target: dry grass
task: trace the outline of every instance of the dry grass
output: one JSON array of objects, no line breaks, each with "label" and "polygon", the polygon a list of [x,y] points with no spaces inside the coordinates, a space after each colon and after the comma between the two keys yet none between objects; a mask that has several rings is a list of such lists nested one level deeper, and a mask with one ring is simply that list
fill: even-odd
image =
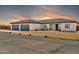
[{"label": "dry grass", "polygon": [[62,38],[66,39],[79,40],[79,32],[67,32],[55,31],[30,31],[26,32],[17,32],[17,34],[20,33],[26,35],[30,36],[29,35],[33,36],[37,36],[44,37],[46,37],[44,36],[54,38],[58,38],[62,39]]},{"label": "dry grass", "polygon": [[[66,39],[79,40],[79,31],[73,32],[68,32],[56,31],[16,31],[18,32],[13,32],[13,34],[17,34],[21,35],[24,34],[22,35],[34,36],[38,36],[48,38],[48,37],[53,38],[57,38],[64,39],[62,38]],[[2,33],[3,30],[0,30]],[[4,30],[4,31],[5,31],[6,30]],[[11,33],[11,32],[10,31],[10,33]]]}]

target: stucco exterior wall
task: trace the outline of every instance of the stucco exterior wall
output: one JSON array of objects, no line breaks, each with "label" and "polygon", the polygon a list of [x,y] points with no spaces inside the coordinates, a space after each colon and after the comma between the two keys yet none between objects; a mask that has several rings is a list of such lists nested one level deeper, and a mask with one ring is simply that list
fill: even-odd
[{"label": "stucco exterior wall", "polygon": [[61,24],[58,24],[58,30],[61,30]]},{"label": "stucco exterior wall", "polygon": [[[29,25],[29,30],[39,30],[44,29],[43,26],[44,25],[46,26],[46,29],[51,30],[49,29],[54,30],[56,30],[56,24],[52,24],[50,27],[50,24],[40,24],[32,23],[27,23],[23,24],[12,24],[14,25],[18,25],[19,27],[19,32],[21,29],[21,25]],[[58,30],[65,31],[76,31],[76,29],[77,23],[60,23],[62,24],[58,24]],[[66,28],[66,25],[70,25],[69,28]],[[12,27],[11,25],[11,29],[12,31]]]},{"label": "stucco exterior wall", "polygon": [[50,28],[51,26],[51,30],[55,30],[55,24],[51,24]]},{"label": "stucco exterior wall", "polygon": [[[37,24],[31,23],[24,23],[22,24],[12,24],[14,25],[18,25],[19,27],[19,31],[21,31],[21,25],[29,25],[29,30],[40,30],[41,28],[41,24]],[[12,28],[12,26],[10,27]],[[11,29],[11,30],[12,30],[13,29]]]},{"label": "stucco exterior wall", "polygon": [[[61,25],[61,31],[76,31],[76,28],[77,24],[75,23],[61,23],[60,27]],[[64,27],[68,24],[69,26],[70,24],[70,28],[68,28]]]},{"label": "stucco exterior wall", "polygon": [[48,29],[50,29],[50,24],[46,24]]},{"label": "stucco exterior wall", "polygon": [[49,30],[50,28],[50,24],[41,24],[41,29],[45,29]]},{"label": "stucco exterior wall", "polygon": [[41,28],[41,24],[31,24],[33,23],[29,24],[29,30],[40,30]]},{"label": "stucco exterior wall", "polygon": [[[54,23],[55,24],[51,24],[50,28],[51,26],[51,30],[56,30],[56,24]],[[61,30],[61,27],[59,23],[58,26],[58,30]]]}]

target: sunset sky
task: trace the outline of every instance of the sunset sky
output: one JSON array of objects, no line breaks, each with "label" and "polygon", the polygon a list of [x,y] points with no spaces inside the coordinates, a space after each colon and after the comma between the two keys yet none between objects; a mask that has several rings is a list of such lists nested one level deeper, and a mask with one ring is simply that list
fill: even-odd
[{"label": "sunset sky", "polygon": [[51,18],[63,18],[70,19],[79,20],[79,6],[75,5],[63,5],[61,6],[57,5],[59,6],[51,5],[0,5],[0,24],[7,24],[11,22],[12,21],[22,20],[33,19],[37,20]]}]

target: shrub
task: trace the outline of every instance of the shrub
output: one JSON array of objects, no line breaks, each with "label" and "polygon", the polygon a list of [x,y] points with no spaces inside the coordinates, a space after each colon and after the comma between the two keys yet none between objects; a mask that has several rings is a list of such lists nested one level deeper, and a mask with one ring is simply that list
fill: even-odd
[{"label": "shrub", "polygon": [[21,33],[18,34],[21,35]]},{"label": "shrub", "polygon": [[45,35],[44,38],[47,38],[49,36]]},{"label": "shrub", "polygon": [[31,34],[28,35],[31,36]]}]

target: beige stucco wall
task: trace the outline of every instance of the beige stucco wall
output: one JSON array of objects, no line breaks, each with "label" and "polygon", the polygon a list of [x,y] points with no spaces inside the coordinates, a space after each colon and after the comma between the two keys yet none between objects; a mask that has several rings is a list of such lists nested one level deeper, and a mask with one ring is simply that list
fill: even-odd
[{"label": "beige stucco wall", "polygon": [[[76,31],[76,27],[78,25],[76,23],[61,23],[60,27],[61,25],[61,31]],[[70,24],[70,28],[65,28],[65,26],[66,24]]]},{"label": "beige stucco wall", "polygon": [[[76,23],[62,23],[58,25],[58,29],[62,31],[76,31],[76,29],[77,23]],[[26,23],[23,25],[29,25],[29,30],[39,30],[43,28],[43,26],[41,25],[46,25],[46,26],[49,31],[50,27],[50,24],[41,24],[30,23]],[[56,27],[55,26],[57,25],[53,24],[52,23],[51,30],[55,30]],[[70,24],[70,28],[65,28],[65,26],[66,24]],[[20,25],[22,24],[13,24],[15,25],[19,25],[19,29],[20,31],[21,27]],[[11,29],[12,31],[12,26]]]},{"label": "beige stucco wall", "polygon": [[55,24],[51,24],[50,28],[51,26],[51,30],[55,30]]},{"label": "beige stucco wall", "polygon": [[[56,30],[56,24],[54,23],[55,24],[51,24],[50,28],[51,26],[51,30]],[[58,26],[58,30],[61,30],[61,27],[59,22]]]},{"label": "beige stucco wall", "polygon": [[32,30],[40,30],[41,28],[41,24],[36,24],[32,23],[34,24],[30,23],[29,25],[29,29]]},{"label": "beige stucco wall", "polygon": [[[50,28],[50,24],[41,24],[41,29],[45,29],[46,26],[46,30],[47,28],[49,31]],[[45,26],[45,27],[44,28],[44,26]]]}]

